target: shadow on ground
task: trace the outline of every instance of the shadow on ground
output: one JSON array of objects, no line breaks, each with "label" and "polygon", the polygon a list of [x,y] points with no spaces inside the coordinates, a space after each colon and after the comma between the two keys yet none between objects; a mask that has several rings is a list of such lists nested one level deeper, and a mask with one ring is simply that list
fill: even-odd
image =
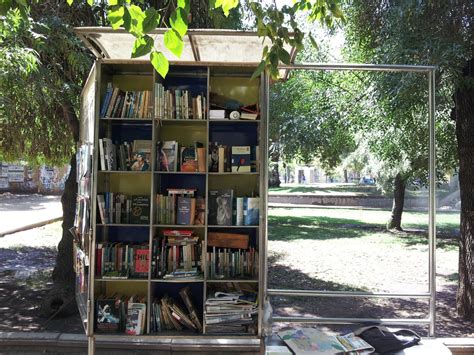
[{"label": "shadow on ground", "polygon": [[40,310],[40,305],[52,286],[51,277],[57,251],[53,248],[39,248],[24,247],[12,249],[0,248],[0,258],[2,262],[0,268],[0,311],[2,320],[0,324],[0,331],[7,332],[15,331],[28,332],[51,332],[84,333],[74,300],[73,299],[70,306],[76,310],[74,315],[62,318],[56,317],[49,319],[42,316]]},{"label": "shadow on ground", "polygon": [[[427,318],[429,309],[427,300],[413,299],[387,299],[365,298],[299,297],[271,296],[271,302],[275,316],[314,317],[361,318],[379,319],[384,318]],[[354,288],[344,285],[313,278],[298,270],[276,264],[278,256],[271,256],[268,261],[269,265],[268,274],[268,289],[285,289],[347,291],[366,291],[361,289]],[[436,337],[456,337],[473,336],[473,323],[458,318],[453,310],[456,291],[455,285],[441,288],[437,293],[437,304]],[[345,332],[360,326],[337,325],[328,327],[336,331]],[[418,326],[404,326],[416,331],[423,336],[427,335],[428,329],[425,325]],[[281,323],[277,325],[277,329],[285,326]]]}]

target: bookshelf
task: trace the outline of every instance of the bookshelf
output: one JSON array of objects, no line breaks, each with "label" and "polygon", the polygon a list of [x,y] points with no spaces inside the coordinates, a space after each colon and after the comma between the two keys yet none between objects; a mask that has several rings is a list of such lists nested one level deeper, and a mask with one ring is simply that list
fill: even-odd
[{"label": "bookshelf", "polygon": [[[265,197],[266,193],[266,113],[262,109],[257,120],[210,119],[210,110],[225,108],[225,117],[237,109],[234,105],[266,107],[262,78],[252,79],[253,67],[173,64],[166,79],[162,79],[147,62],[97,60],[89,89],[84,91],[83,102],[90,100],[82,115],[82,131],[89,132],[83,148],[88,160],[88,232],[84,237],[90,241],[88,245],[77,243],[78,303],[88,336],[92,337],[111,336],[134,339],[134,332],[149,339],[182,337],[200,339],[261,339],[266,229]],[[220,292],[237,293],[247,302],[236,306],[215,296]]]}]

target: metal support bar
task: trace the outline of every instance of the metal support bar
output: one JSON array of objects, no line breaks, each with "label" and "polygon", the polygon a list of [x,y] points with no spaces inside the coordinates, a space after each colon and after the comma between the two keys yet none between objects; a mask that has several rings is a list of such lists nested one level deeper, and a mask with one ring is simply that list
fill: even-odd
[{"label": "metal support bar", "polygon": [[435,328],[436,294],[436,261],[435,257],[436,249],[436,203],[435,196],[436,188],[435,179],[436,175],[435,154],[436,145],[435,144],[435,70],[431,70],[428,74],[429,118],[429,291],[431,296],[430,298],[429,311],[431,320],[429,327],[429,336],[435,336]]},{"label": "metal support bar", "polygon": [[304,323],[327,324],[349,324],[372,323],[390,325],[422,324],[429,324],[432,320],[429,318],[422,318],[418,319],[414,318],[400,319],[389,319],[367,318],[347,318],[305,317],[273,317],[272,319],[274,323],[282,322],[285,323]]},{"label": "metal support bar", "polygon": [[435,66],[426,66],[408,65],[366,64],[353,64],[331,63],[324,64],[322,63],[316,63],[314,64],[303,64],[283,65],[279,65],[277,69],[298,70],[346,70],[363,71],[386,72],[431,72],[437,69]]},{"label": "metal support bar", "polygon": [[306,290],[295,290],[273,289],[269,289],[267,292],[268,295],[275,296],[279,295],[282,296],[295,297],[293,296],[316,297],[341,297],[374,298],[415,298],[430,299],[432,295],[429,293],[377,293],[363,292],[341,291],[328,291]]}]

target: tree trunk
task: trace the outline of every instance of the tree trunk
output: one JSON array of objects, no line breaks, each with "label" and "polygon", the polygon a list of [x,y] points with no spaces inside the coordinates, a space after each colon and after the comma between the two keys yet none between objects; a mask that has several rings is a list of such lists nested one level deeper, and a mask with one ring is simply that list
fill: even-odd
[{"label": "tree trunk", "polygon": [[[41,311],[43,315],[48,317],[57,314],[67,315],[76,311],[76,307],[73,306],[75,298],[75,292],[74,285],[75,275],[73,267],[73,238],[69,230],[74,224],[76,201],[77,192],[76,173],[76,156],[73,154],[70,161],[70,170],[61,200],[63,213],[62,236],[58,246],[58,252],[55,265],[52,276],[54,284],[53,287],[43,301],[41,307]],[[68,102],[63,104],[60,108],[69,125],[75,143],[79,141],[79,122],[71,104]]]},{"label": "tree trunk", "polygon": [[[453,110],[452,115],[456,122],[456,131],[459,162],[459,181],[461,201],[461,214],[460,229],[459,252],[459,278],[456,302],[458,314],[465,319],[472,319],[473,313],[473,257],[474,210],[474,100],[474,89],[472,85],[461,85],[456,91],[454,96],[455,106]],[[467,79],[474,80],[474,57],[468,63],[463,72],[463,76]]]},{"label": "tree trunk", "polygon": [[280,155],[279,148],[276,143],[270,153],[270,161],[269,182],[269,187],[280,187],[281,183],[279,175],[279,161]]},{"label": "tree trunk", "polygon": [[395,178],[394,187],[394,193],[392,211],[390,219],[387,225],[387,229],[393,229],[401,231],[402,229],[401,224],[402,216],[404,205],[405,192],[406,186],[406,180],[402,178],[401,174],[398,173]]}]

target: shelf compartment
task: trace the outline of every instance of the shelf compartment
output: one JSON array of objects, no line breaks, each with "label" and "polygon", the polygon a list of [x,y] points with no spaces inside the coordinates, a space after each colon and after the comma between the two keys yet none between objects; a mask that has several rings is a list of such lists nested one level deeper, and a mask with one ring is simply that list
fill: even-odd
[{"label": "shelf compartment", "polygon": [[221,172],[223,173],[215,172],[210,172],[207,174],[214,176],[237,176],[235,175],[241,176],[254,175],[258,175],[261,173],[257,172]]},{"label": "shelf compartment", "polygon": [[118,122],[123,123],[129,123],[138,124],[151,125],[153,121],[153,119],[147,118],[131,118],[111,117],[101,117],[98,121],[105,122],[110,121],[114,123]]},{"label": "shelf compartment", "polygon": [[201,229],[207,227],[204,225],[185,225],[167,224],[153,224],[152,227],[157,228],[168,228],[172,229],[185,228],[187,229],[192,228],[196,228]]}]

